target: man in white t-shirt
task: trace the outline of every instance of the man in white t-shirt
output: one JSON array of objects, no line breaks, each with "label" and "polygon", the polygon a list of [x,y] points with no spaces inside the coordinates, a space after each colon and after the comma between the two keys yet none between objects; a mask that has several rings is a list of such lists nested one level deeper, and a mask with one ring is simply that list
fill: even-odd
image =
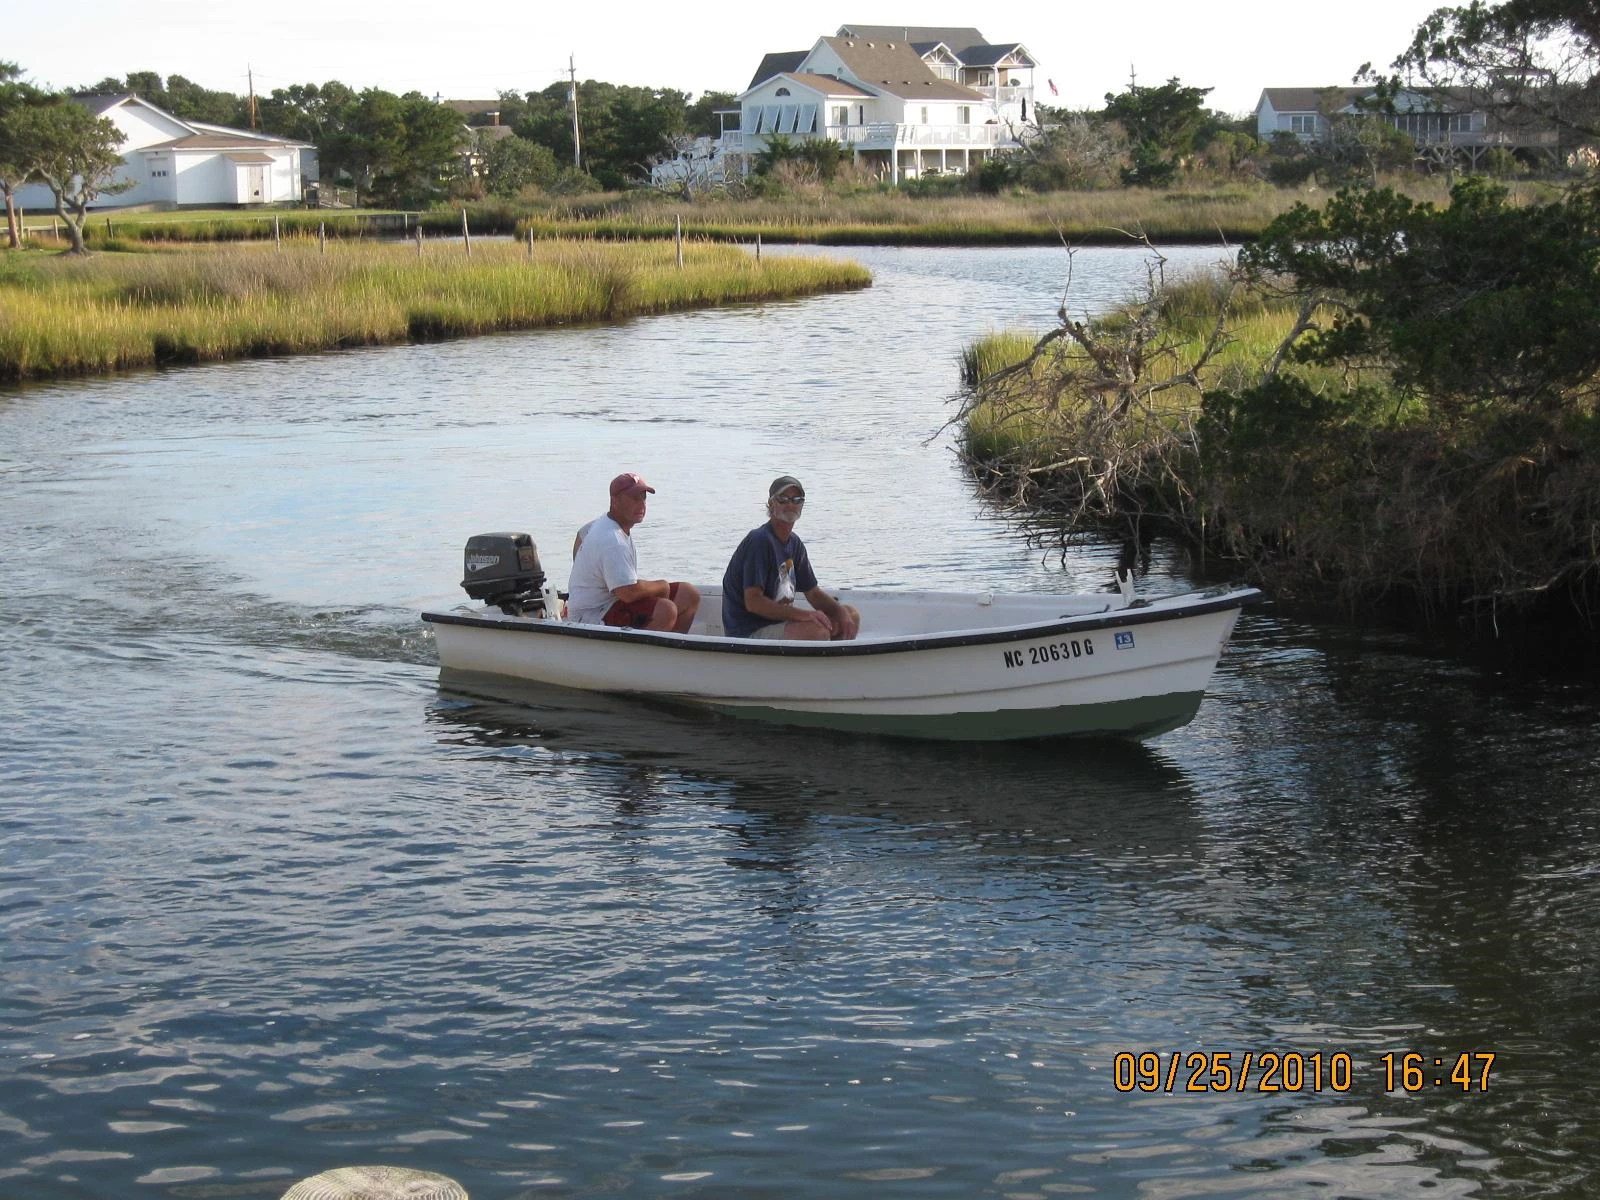
[{"label": "man in white t-shirt", "polygon": [[568,619],[583,623],[687,633],[699,607],[700,591],[684,581],[640,580],[631,529],[646,517],[647,496],[656,491],[639,475],[628,471],[611,480],[609,510],[578,532],[568,590]]}]

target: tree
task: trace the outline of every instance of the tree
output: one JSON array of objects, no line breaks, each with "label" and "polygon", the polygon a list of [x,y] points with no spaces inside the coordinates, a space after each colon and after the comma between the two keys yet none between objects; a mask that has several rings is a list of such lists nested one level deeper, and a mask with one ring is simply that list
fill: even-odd
[{"label": "tree", "polygon": [[330,81],[322,85],[298,84],[275,90],[259,104],[263,128],[274,135],[310,143],[321,149],[326,141],[344,129],[346,111],[357,99],[356,93],[342,82]]},{"label": "tree", "polygon": [[483,169],[486,187],[490,194],[510,199],[527,187],[548,188],[557,180],[560,169],[553,154],[548,148],[513,135],[489,142],[483,153]]},{"label": "tree", "polygon": [[1381,90],[1376,99],[1369,103],[1358,102],[1355,111],[1347,111],[1342,96],[1335,93],[1325,96],[1319,107],[1325,122],[1320,148],[1326,159],[1337,166],[1366,171],[1372,187],[1378,187],[1380,170],[1406,166],[1416,158],[1417,149],[1412,139],[1393,125],[1387,114],[1393,110],[1389,99]]},{"label": "tree", "polygon": [[160,73],[152,71],[133,71],[123,79],[108,76],[89,88],[73,89],[79,93],[106,94],[129,92],[183,119],[233,126],[249,126],[249,108],[246,99],[232,93],[207,89],[179,75],[173,75],[164,80]]},{"label": "tree", "polygon": [[1578,142],[1600,136],[1600,11],[1591,0],[1513,0],[1493,6],[1474,1],[1467,8],[1439,8],[1418,29],[1410,46],[1391,64],[1399,74],[1388,82],[1395,89],[1408,80],[1428,86],[1466,88],[1474,104],[1494,112],[1503,128],[1554,127]]},{"label": "tree", "polygon": [[1039,137],[1031,139],[1016,156],[1016,170],[1022,184],[1039,191],[1097,189],[1112,184],[1130,164],[1127,143],[1118,125],[1089,113],[1061,113]]},{"label": "tree", "polygon": [[384,167],[381,191],[395,203],[422,205],[429,203],[439,195],[447,178],[461,160],[463,127],[458,113],[419,93],[411,92],[398,99],[399,138],[390,160]]},{"label": "tree", "polygon": [[119,193],[134,185],[132,180],[114,181],[124,163],[120,151],[123,135],[112,121],[96,117],[79,104],[63,100],[49,105],[24,108],[13,116],[17,140],[28,149],[27,165],[30,176],[43,182],[53,193],[56,211],[65,223],[71,243],[69,253],[87,253],[82,234],[89,204],[100,195]]},{"label": "tree", "polygon": [[719,137],[722,131],[716,110],[738,108],[735,93],[717,91],[705,91],[686,110],[684,132],[692,136]]},{"label": "tree", "polygon": [[1448,208],[1437,209],[1386,189],[1341,192],[1318,212],[1300,204],[1268,225],[1260,239],[1240,252],[1241,264],[1259,274],[1291,277],[1302,293],[1338,296],[1346,311],[1328,330],[1310,333],[1296,351],[1299,360],[1329,364],[1380,363],[1401,389],[1423,397],[1430,407],[1453,412],[1487,404],[1534,410],[1562,405],[1568,389],[1585,386],[1600,368],[1600,341],[1593,336],[1595,312],[1600,311],[1600,196],[1585,191],[1551,204],[1513,205],[1504,187],[1469,178],[1454,188]]},{"label": "tree", "polygon": [[1107,94],[1104,117],[1121,123],[1130,144],[1131,165],[1123,171],[1124,181],[1132,185],[1162,186],[1171,181],[1179,168],[1182,158],[1193,150],[1197,136],[1212,117],[1202,105],[1211,88],[1185,87],[1175,77],[1156,89],[1133,84],[1122,94]]},{"label": "tree", "polygon": [[[648,174],[648,164],[672,153],[672,138],[687,131],[687,94],[670,89],[620,86],[588,79],[577,86],[582,164],[603,186],[614,189]],[[559,163],[574,162],[569,84],[560,81],[513,104],[502,94],[502,112],[519,136],[549,148]]]},{"label": "tree", "polygon": [[0,60],[0,192],[4,195],[9,246],[13,249],[20,247],[20,230],[14,200],[15,189],[27,180],[31,173],[32,148],[23,141],[21,123],[24,110],[45,103],[45,93],[21,80],[22,70],[17,64]]}]

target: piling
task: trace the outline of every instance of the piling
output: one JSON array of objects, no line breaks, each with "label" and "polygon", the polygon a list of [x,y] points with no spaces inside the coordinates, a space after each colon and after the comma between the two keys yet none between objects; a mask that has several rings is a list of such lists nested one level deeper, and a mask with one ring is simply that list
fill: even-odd
[{"label": "piling", "polygon": [[676,244],[676,265],[680,270],[684,264],[683,251],[683,240],[682,221],[681,214],[676,216],[676,234],[675,238]]},{"label": "piling", "polygon": [[358,1166],[333,1169],[300,1181],[283,1194],[282,1200],[468,1200],[468,1193],[457,1182],[442,1174],[410,1168],[383,1166]]},{"label": "piling", "polygon": [[761,260],[761,235],[757,231],[755,242],[755,261],[759,264]]},{"label": "piling", "polygon": [[326,248],[326,222],[319,222],[319,230],[318,234],[319,242],[319,251],[325,254]]},{"label": "piling", "polygon": [[281,229],[279,216],[275,214],[273,218],[273,232],[275,247],[281,250]]},{"label": "piling", "polygon": [[417,252],[419,258],[423,256],[424,233],[423,226],[420,219],[415,229],[415,237]]},{"label": "piling", "polygon": [[470,229],[469,231],[467,208],[461,209],[462,221],[462,232],[465,251],[466,255],[470,257],[471,250]]}]

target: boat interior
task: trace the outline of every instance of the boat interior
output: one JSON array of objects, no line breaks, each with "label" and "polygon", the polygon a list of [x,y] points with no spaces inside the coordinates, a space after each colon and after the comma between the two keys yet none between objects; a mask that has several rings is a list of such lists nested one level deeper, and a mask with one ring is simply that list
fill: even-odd
[{"label": "boat interior", "polygon": [[[1054,621],[1067,617],[1118,611],[1129,607],[1130,599],[1117,591],[1082,594],[1018,594],[927,592],[856,589],[842,589],[831,593],[842,602],[853,605],[861,614],[862,625],[858,641],[884,640],[923,635],[1002,629]],[[702,600],[690,636],[725,637],[721,617],[721,588],[707,585],[701,589]],[[457,610],[477,617],[520,624],[542,618],[503,616],[496,608],[464,608]],[[802,596],[795,601],[799,608],[810,608]]]}]

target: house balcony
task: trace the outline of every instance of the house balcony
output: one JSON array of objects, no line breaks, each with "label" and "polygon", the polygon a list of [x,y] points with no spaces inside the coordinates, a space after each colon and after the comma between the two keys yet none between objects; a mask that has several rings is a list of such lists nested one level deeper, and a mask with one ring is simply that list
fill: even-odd
[{"label": "house balcony", "polygon": [[1454,131],[1428,131],[1410,135],[1419,147],[1445,146],[1471,148],[1489,147],[1554,149],[1559,143],[1559,134],[1553,129]]},{"label": "house balcony", "polygon": [[1017,144],[1009,128],[998,124],[930,125],[881,122],[850,126],[828,126],[824,135],[857,150],[885,150],[907,147],[942,148],[992,148]]},{"label": "house balcony", "polygon": [[992,102],[999,106],[1027,104],[1031,107],[1034,99],[1034,89],[1030,86],[1009,84],[999,86],[969,85]]}]

